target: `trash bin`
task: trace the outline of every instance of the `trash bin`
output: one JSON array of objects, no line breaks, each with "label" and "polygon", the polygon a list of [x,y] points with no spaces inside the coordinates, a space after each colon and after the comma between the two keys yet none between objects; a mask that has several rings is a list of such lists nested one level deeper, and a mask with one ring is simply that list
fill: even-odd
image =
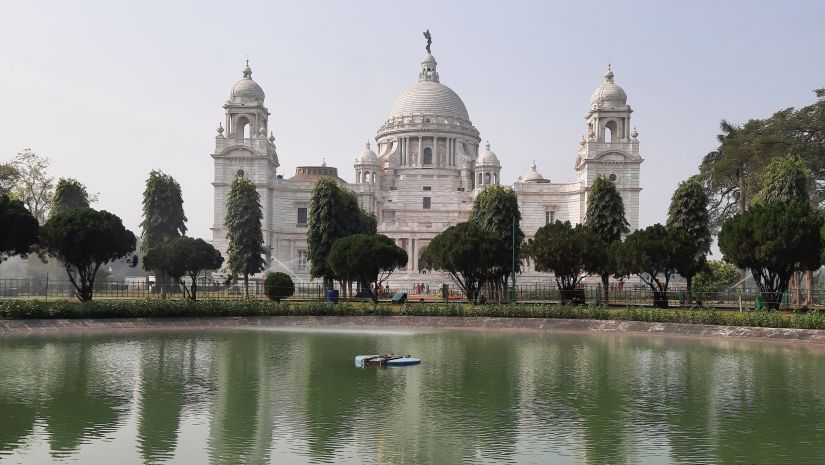
[{"label": "trash bin", "polygon": [[338,303],[339,299],[339,291],[335,289],[328,289],[326,293],[326,297],[328,302],[334,303]]},{"label": "trash bin", "polygon": [[686,299],[686,291],[679,291],[678,296],[678,300],[680,305],[685,305]]},{"label": "trash bin", "polygon": [[763,296],[759,295],[756,296],[755,305],[755,310],[764,310],[765,308],[765,300]]},{"label": "trash bin", "polygon": [[442,297],[445,303],[449,301],[449,286],[446,284],[442,284]]}]

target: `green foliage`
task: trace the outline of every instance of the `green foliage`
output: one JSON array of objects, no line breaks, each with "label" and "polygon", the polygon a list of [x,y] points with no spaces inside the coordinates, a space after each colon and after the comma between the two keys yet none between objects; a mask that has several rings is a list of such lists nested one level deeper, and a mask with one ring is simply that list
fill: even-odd
[{"label": "green foliage", "polygon": [[768,165],[760,177],[762,181],[762,189],[754,198],[754,203],[768,203],[772,202],[795,203],[810,203],[810,187],[812,183],[811,172],[800,157],[790,154],[786,156],[774,158]]},{"label": "green foliage", "polygon": [[0,163],[0,195],[11,195],[11,191],[16,183],[19,174],[12,163]]},{"label": "green foliage", "polygon": [[136,242],[135,236],[129,231],[125,229],[119,217],[106,211],[97,211],[90,208],[78,208],[52,216],[40,230],[41,244],[47,253],[61,261],[75,289],[75,295],[82,301],[91,300],[95,277],[100,267],[104,264],[124,257],[135,250]]},{"label": "green foliage", "polygon": [[478,297],[478,290],[497,275],[499,264],[507,259],[506,249],[500,238],[472,222],[464,222],[451,227],[435,237],[423,251],[419,262],[423,268],[430,270],[438,270],[446,272],[467,297],[469,301],[475,302]]},{"label": "green foliage", "polygon": [[270,299],[278,302],[282,299],[292,296],[295,291],[295,286],[293,280],[288,274],[281,272],[271,272],[266,277],[264,284],[264,294]]},{"label": "green foliage", "polygon": [[80,208],[89,207],[91,202],[96,201],[96,196],[89,195],[85,186],[74,178],[59,178],[51,204],[50,217],[75,208]]},{"label": "green foliage", "polygon": [[0,263],[11,256],[21,256],[25,258],[32,250],[38,241],[39,223],[21,201],[10,199],[8,195],[0,194]]},{"label": "green foliage", "polygon": [[708,208],[708,199],[703,187],[696,178],[680,183],[672,197],[668,212],[667,228],[671,230],[675,241],[674,246],[679,248],[681,252],[677,256],[676,269],[687,281],[688,301],[691,293],[693,277],[706,266],[706,257],[710,250],[711,239],[710,220]]},{"label": "green foliage", "polygon": [[782,294],[787,291],[789,279],[795,271],[816,270],[821,264],[823,241],[820,230],[823,226],[823,215],[806,204],[786,204],[772,201],[772,203],[755,205],[742,214],[737,215],[724,223],[719,238],[719,246],[726,260],[741,268],[750,270],[768,304],[769,308],[778,309]]},{"label": "green foliage", "polygon": [[[559,291],[565,291],[575,289],[588,271],[604,269],[608,256],[607,246],[591,231],[584,224],[579,224],[573,227],[569,221],[563,222],[557,221],[538,229],[533,239],[529,240],[524,253],[534,261],[536,272],[553,272]],[[566,303],[565,295],[563,292],[563,303]]]},{"label": "green foliage", "polygon": [[185,224],[187,220],[183,210],[183,200],[180,186],[174,178],[158,170],[153,170],[149,174],[143,196],[143,219],[140,225],[142,231],[141,236],[141,251],[148,252],[152,247],[161,245],[165,240],[184,235],[186,231]]},{"label": "green foliage", "polygon": [[408,259],[406,251],[396,246],[391,239],[383,235],[376,235],[354,234],[335,241],[327,258],[328,265],[339,279],[357,281],[369,294],[373,301],[377,302],[378,298],[375,288],[389,277],[395,269],[406,266]]},{"label": "green foliage", "polygon": [[655,224],[644,229],[636,231],[628,235],[621,247],[621,267],[629,273],[638,275],[643,282],[648,285],[653,293],[654,304],[658,306],[667,306],[667,290],[671,277],[676,271],[677,264],[684,254],[679,245],[684,242],[675,236],[673,231],[660,224]]},{"label": "green foliage", "polygon": [[228,249],[228,268],[234,274],[244,275],[245,291],[248,298],[248,276],[264,270],[266,265],[263,255],[263,236],[261,223],[263,216],[259,193],[257,191],[253,182],[243,177],[238,177],[232,183],[229,195],[224,225],[227,229]]},{"label": "green foliage", "polygon": [[47,175],[47,170],[49,163],[48,158],[39,156],[27,148],[16,156],[12,162],[12,166],[16,174],[14,183],[11,189],[11,197],[23,202],[35,218],[40,222],[44,221],[54,193],[54,178]]},{"label": "green foliage", "polygon": [[598,175],[590,187],[587,200],[587,207],[585,224],[604,242],[608,244],[621,239],[622,234],[629,232],[629,226],[625,216],[625,212],[622,197],[614,183],[610,181],[603,175]]},{"label": "green foliage", "polygon": [[732,264],[719,260],[709,260],[705,269],[697,274],[693,281],[694,288],[701,292],[722,292],[727,290],[738,283],[742,276],[741,271]]},{"label": "green foliage", "polygon": [[[160,270],[166,275],[176,280],[186,294],[194,301],[197,297],[197,280],[201,272],[205,270],[212,271],[219,269],[223,263],[223,258],[218,250],[202,239],[196,239],[183,236],[166,240],[161,245],[153,247],[146,253],[143,259],[144,267],[154,270]],[[189,278],[190,285],[183,279],[184,275]]]},{"label": "green foliage", "polygon": [[307,248],[307,257],[310,262],[310,275],[314,278],[320,277],[328,281],[336,279],[336,275],[327,262],[327,258],[334,242],[339,239],[352,234],[375,234],[377,229],[377,221],[374,215],[359,208],[357,198],[353,192],[341,188],[333,178],[321,177],[313,188],[308,215]]},{"label": "green foliage", "polygon": [[796,155],[810,172],[816,185],[815,190],[811,192],[814,203],[822,204],[825,199],[825,101],[816,90],[818,100],[814,103],[799,109],[789,108],[777,112],[765,120],[754,119],[737,126],[723,120],[721,124],[722,133],[718,137],[720,146],[704,158],[700,167],[700,175],[711,198],[711,223],[715,229],[740,210],[738,204],[740,195],[739,182],[740,175],[745,190],[743,194],[746,200],[752,200],[753,194],[761,190],[762,182],[766,177],[766,169],[773,160],[791,153]]},{"label": "green foliage", "polygon": [[[497,277],[505,287],[508,278],[513,271],[513,249],[515,244],[515,271],[519,272],[521,267],[518,259],[521,255],[521,249],[525,236],[520,227],[521,216],[518,205],[518,199],[513,189],[500,186],[488,186],[476,195],[470,212],[468,221],[476,223],[483,229],[494,234],[502,240],[506,250],[506,254],[502,254],[503,262],[499,264],[501,276]],[[513,223],[515,220],[515,241]]]}]

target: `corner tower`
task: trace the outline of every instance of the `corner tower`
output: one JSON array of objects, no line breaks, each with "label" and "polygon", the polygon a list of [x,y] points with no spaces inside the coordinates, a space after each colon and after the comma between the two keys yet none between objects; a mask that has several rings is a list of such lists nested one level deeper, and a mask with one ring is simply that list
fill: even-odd
[{"label": "corner tower", "polygon": [[[274,143],[274,135],[269,131],[268,124],[269,111],[264,105],[265,94],[262,89],[251,77],[252,71],[247,60],[241,79],[234,84],[230,92],[230,97],[223,106],[225,113],[225,121],[218,126],[215,141],[215,151],[211,155],[214,161],[214,205],[213,244],[226,258],[227,248],[226,234],[224,223],[227,202],[231,184],[236,177],[245,177],[255,183],[263,209],[262,230],[263,228],[265,250],[269,251],[272,241],[272,188],[279,162]],[[269,263],[269,252],[267,252],[267,263]]]},{"label": "corner tower", "polygon": [[581,222],[585,219],[587,190],[598,175],[603,175],[615,183],[622,196],[626,216],[631,230],[639,229],[639,181],[640,165],[643,160],[639,153],[638,133],[630,124],[632,109],[627,103],[627,96],[624,90],[614,82],[614,75],[609,64],[604,76],[604,82],[592,93],[590,110],[586,115],[586,134],[581,141],[575,166],[582,189],[581,204]]}]

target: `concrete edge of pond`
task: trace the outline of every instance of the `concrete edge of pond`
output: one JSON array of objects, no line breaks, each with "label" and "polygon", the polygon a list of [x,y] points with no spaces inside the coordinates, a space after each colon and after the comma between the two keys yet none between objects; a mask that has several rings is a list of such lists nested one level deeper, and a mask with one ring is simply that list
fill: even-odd
[{"label": "concrete edge of pond", "polygon": [[825,330],[784,328],[776,328],[670,323],[655,323],[634,321],[531,318],[417,316],[272,316],[256,317],[128,318],[118,319],[64,319],[0,320],[0,335],[43,334],[158,329],[272,328],[295,327],[319,327],[323,326],[347,328],[391,327],[410,328],[445,328],[503,330],[555,331],[607,333],[611,332],[656,335],[669,335],[695,337],[753,338],[825,344]]}]

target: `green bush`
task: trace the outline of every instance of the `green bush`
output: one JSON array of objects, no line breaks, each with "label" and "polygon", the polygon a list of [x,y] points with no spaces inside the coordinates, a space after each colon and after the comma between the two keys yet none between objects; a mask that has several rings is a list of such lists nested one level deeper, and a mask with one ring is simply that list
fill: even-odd
[{"label": "green bush", "polygon": [[281,272],[271,272],[266,277],[264,284],[264,294],[270,299],[278,302],[282,299],[293,295],[295,290],[294,282],[288,274]]}]

